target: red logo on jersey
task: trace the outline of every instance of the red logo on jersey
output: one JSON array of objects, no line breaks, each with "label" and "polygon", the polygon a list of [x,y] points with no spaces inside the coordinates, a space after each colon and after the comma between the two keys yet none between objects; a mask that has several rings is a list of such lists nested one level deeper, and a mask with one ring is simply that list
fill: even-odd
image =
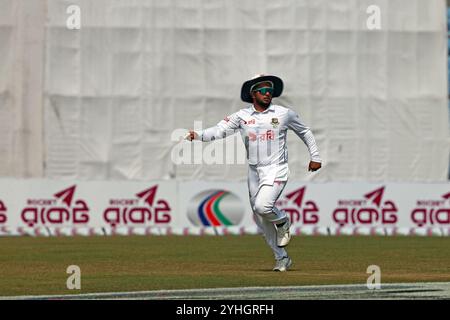
[{"label": "red logo on jersey", "polygon": [[250,141],[254,142],[255,141],[265,141],[274,140],[275,134],[273,130],[267,130],[266,132],[260,133],[249,132],[248,136]]}]

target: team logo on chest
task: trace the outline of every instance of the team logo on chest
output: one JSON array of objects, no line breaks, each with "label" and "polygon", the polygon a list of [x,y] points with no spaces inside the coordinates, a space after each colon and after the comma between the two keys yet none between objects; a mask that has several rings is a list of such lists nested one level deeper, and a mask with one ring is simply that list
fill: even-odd
[{"label": "team logo on chest", "polygon": [[278,124],[279,126],[279,122],[278,118],[272,118],[271,125],[272,123],[273,128],[277,128]]}]

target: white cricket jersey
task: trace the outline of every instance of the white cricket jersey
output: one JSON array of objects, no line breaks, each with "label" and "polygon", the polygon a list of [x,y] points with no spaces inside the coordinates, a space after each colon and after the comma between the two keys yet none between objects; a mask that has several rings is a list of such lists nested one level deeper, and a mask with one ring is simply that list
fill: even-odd
[{"label": "white cricket jersey", "polygon": [[[259,112],[251,105],[236,112],[219,122],[216,126],[197,132],[201,141],[210,141],[223,138],[238,131],[238,129],[240,133],[247,151],[248,164],[259,171],[261,179],[265,177],[273,182],[273,179],[286,180],[289,173],[287,165],[288,159],[288,153],[286,141],[288,128],[292,130],[300,137],[307,147],[312,161],[321,162],[317,146],[313,135],[309,127],[305,126],[301,121],[298,115],[292,110],[282,106],[271,104],[265,111]],[[270,169],[276,167],[276,171]]]}]

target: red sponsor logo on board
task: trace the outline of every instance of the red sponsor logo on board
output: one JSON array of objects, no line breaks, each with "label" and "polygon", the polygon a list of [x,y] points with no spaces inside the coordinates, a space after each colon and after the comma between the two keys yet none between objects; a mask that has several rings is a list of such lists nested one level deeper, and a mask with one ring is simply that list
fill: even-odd
[{"label": "red sponsor logo on board", "polygon": [[352,199],[338,200],[338,207],[334,210],[332,215],[333,221],[341,226],[349,225],[370,225],[374,224],[391,225],[395,225],[398,220],[397,214],[398,210],[394,202],[390,200],[383,201],[385,186],[379,188],[364,195],[364,199]]},{"label": "red sponsor logo on board", "polygon": [[7,207],[4,205],[3,201],[0,200],[0,224],[6,223],[7,219],[7,214],[6,216],[7,211]]},{"label": "red sponsor logo on board", "polygon": [[76,184],[70,187],[54,194],[54,198],[37,199],[33,198],[27,199],[27,206],[22,209],[21,214],[21,220],[30,227],[37,225],[53,225],[76,224],[85,224],[89,222],[89,208],[87,205],[86,201],[79,199],[73,200],[76,188]]},{"label": "red sponsor logo on board", "polygon": [[303,224],[309,224],[313,225],[319,223],[319,209],[315,201],[309,200],[304,201],[306,190],[306,185],[289,193],[281,199],[276,202],[276,206],[287,213],[289,216],[292,224],[298,223]]},{"label": "red sponsor logo on board", "polygon": [[450,225],[450,192],[441,196],[441,199],[427,200],[416,200],[416,206],[411,212],[410,218],[413,223],[420,227],[427,225]]},{"label": "red sponsor logo on board", "polygon": [[157,199],[156,196],[158,185],[156,185],[137,193],[135,198],[113,199],[109,199],[109,206],[103,211],[103,220],[113,227],[120,225],[129,225],[168,224],[171,220],[171,208],[167,200],[161,199]]}]

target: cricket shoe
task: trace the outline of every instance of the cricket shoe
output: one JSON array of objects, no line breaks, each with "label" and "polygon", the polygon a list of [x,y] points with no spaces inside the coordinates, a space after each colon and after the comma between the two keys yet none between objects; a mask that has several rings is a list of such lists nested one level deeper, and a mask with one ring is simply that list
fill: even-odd
[{"label": "cricket shoe", "polygon": [[273,271],[282,272],[284,272],[288,270],[292,263],[292,262],[291,258],[287,256],[288,257],[284,257],[281,259],[276,261],[275,268],[274,266]]},{"label": "cricket shoe", "polygon": [[291,224],[289,219],[287,216],[287,219],[285,223],[281,226],[276,226],[277,234],[277,246],[281,248],[287,246],[291,238],[290,229]]}]

